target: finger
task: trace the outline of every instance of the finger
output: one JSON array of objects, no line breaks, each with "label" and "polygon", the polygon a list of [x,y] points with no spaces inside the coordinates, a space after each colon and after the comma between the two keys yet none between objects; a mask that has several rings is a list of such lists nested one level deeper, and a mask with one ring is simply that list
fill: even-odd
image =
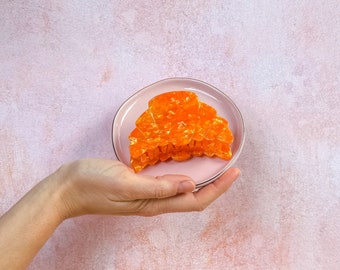
[{"label": "finger", "polygon": [[130,183],[131,187],[129,187],[130,192],[130,196],[134,199],[160,199],[169,197],[174,196],[178,194],[188,192],[192,192],[195,188],[195,183],[190,177],[182,175],[167,175],[155,177],[149,176],[144,176],[136,175],[135,180]]},{"label": "finger", "polygon": [[167,198],[160,200],[153,200],[149,202],[141,212],[142,215],[155,215],[164,213],[179,212],[202,211],[210,204],[225,192],[226,192],[231,185],[236,180],[240,173],[239,169],[233,168],[227,171],[227,172],[214,182],[204,187],[196,193],[186,193],[178,195],[173,197]]},{"label": "finger", "polygon": [[195,197],[199,204],[203,206],[203,208],[207,207],[210,204],[220,196],[227,191],[240,174],[240,170],[237,168],[231,168],[218,179],[214,182],[208,185],[197,192]]},{"label": "finger", "polygon": [[185,175],[167,174],[168,175],[158,176],[156,178],[158,181],[161,180],[169,181],[175,183],[177,183],[176,193],[174,195],[187,192],[191,192],[195,189],[196,185],[194,181],[190,177]]}]

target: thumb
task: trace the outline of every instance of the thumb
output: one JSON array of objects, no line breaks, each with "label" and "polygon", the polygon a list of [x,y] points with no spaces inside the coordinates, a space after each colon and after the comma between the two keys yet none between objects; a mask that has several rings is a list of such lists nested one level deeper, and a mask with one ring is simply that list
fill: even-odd
[{"label": "thumb", "polygon": [[159,199],[174,196],[178,194],[188,192],[192,192],[195,188],[195,183],[190,177],[182,175],[173,175],[169,175],[157,176],[158,177],[144,176],[139,176],[140,179],[137,180],[138,186],[133,189],[138,190],[138,194],[134,194],[138,196],[138,199],[150,199],[155,198]]}]

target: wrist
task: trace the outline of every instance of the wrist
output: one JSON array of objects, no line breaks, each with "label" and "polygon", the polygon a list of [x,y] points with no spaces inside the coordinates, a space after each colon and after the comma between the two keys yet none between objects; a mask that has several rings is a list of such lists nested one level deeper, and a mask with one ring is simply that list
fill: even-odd
[{"label": "wrist", "polygon": [[26,269],[29,263],[56,229],[65,219],[65,209],[62,205],[62,200],[65,187],[58,179],[57,174],[52,174],[37,184],[10,209],[0,218],[0,252],[1,256],[0,265],[0,269]]},{"label": "wrist", "polygon": [[64,165],[44,180],[49,189],[51,193],[51,201],[53,205],[54,210],[61,222],[69,218],[73,217],[73,206],[70,200],[72,196],[71,194],[73,189],[72,185],[72,181],[70,181],[69,176],[67,172],[67,165]]}]

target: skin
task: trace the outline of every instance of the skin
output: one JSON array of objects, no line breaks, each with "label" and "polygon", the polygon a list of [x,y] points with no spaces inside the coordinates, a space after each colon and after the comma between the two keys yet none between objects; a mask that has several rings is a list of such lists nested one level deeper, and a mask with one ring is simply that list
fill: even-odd
[{"label": "skin", "polygon": [[98,159],[83,159],[64,165],[54,173],[43,180],[35,186],[16,204],[0,218],[0,269],[25,269],[55,230],[64,220],[77,216],[93,214],[104,215],[128,215],[151,216],[173,212],[179,212],[202,211],[229,188],[241,172],[235,168],[229,169],[226,173],[213,183],[196,192],[192,192],[195,188],[195,182],[187,176],[179,175],[166,175],[158,177],[144,176],[136,174],[129,168],[117,161]]}]

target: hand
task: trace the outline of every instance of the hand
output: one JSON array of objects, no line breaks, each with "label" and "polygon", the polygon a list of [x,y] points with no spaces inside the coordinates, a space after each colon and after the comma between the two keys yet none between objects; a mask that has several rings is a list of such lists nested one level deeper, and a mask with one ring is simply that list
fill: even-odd
[{"label": "hand", "polygon": [[187,176],[177,175],[166,175],[157,177],[147,176],[136,174],[129,168],[120,162],[111,160],[93,159],[84,159],[68,164],[64,165],[55,173],[56,179],[62,187],[61,205],[58,208],[64,219],[71,217],[88,214],[131,215],[151,216],[171,212],[202,211],[212,202],[227,190],[238,176],[240,172],[235,168],[230,169],[222,176],[218,180],[196,192],[192,192],[195,188],[195,184],[193,180]]},{"label": "hand", "polygon": [[67,218],[88,214],[135,215],[150,216],[170,212],[199,211],[204,209],[219,196],[228,189],[239,174],[239,169],[231,169],[213,183],[208,185],[197,192],[191,192],[196,188],[193,180],[186,176],[176,175],[167,175],[159,177],[137,175],[129,168],[117,161],[94,159],[86,159],[64,165],[57,171],[33,187],[25,196],[0,218],[0,269],[26,269],[29,263],[59,225]]}]

